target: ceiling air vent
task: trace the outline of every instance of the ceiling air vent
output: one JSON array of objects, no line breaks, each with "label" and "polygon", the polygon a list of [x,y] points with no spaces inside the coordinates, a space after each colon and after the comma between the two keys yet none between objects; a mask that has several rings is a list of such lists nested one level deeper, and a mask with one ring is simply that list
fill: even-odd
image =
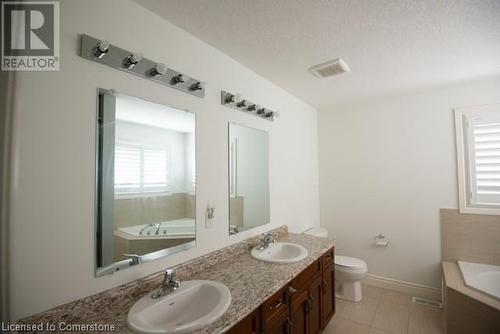
[{"label": "ceiling air vent", "polygon": [[312,74],[319,78],[325,78],[350,71],[350,70],[346,63],[342,59],[338,58],[337,59],[313,66],[309,70]]}]

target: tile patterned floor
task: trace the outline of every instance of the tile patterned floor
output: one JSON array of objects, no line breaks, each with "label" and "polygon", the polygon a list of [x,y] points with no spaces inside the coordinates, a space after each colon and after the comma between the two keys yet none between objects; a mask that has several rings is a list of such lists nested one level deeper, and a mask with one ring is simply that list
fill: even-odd
[{"label": "tile patterned floor", "polygon": [[416,304],[411,301],[412,296],[399,292],[363,285],[363,300],[358,303],[349,302],[337,299],[337,310],[335,315],[323,332],[326,334],[443,334],[442,314],[440,309]]}]

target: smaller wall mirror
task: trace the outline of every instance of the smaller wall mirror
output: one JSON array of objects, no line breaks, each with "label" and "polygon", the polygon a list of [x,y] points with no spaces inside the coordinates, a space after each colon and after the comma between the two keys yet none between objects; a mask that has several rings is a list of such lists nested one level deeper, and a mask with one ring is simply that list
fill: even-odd
[{"label": "smaller wall mirror", "polygon": [[195,208],[195,116],[191,113],[138,98],[100,89],[98,93],[97,175],[96,222],[96,272],[98,276],[111,273],[129,266],[151,261],[187,248],[194,247],[196,235]]},{"label": "smaller wall mirror", "polygon": [[269,142],[268,133],[264,131],[232,123],[229,123],[228,150],[229,148],[229,235],[233,234],[269,223],[270,219],[269,176]]}]

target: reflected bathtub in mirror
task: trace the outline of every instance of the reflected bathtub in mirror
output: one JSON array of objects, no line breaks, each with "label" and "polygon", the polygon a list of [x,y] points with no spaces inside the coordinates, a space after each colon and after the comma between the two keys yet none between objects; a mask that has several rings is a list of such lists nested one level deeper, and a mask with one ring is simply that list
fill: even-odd
[{"label": "reflected bathtub in mirror", "polygon": [[157,259],[194,246],[196,238],[195,195],[196,180],[195,161],[195,115],[188,112],[108,90],[98,89],[98,102],[96,189],[96,275],[100,276],[135,265]]},{"label": "reflected bathtub in mirror", "polygon": [[268,161],[269,163],[269,140],[267,132],[233,123],[229,123],[228,147],[229,165],[229,234],[232,235],[270,222],[269,172]]}]

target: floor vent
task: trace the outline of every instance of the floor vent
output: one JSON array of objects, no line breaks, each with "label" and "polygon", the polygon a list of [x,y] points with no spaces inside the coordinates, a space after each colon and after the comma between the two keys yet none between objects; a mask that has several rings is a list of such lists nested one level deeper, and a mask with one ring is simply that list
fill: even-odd
[{"label": "floor vent", "polygon": [[413,297],[412,300],[414,303],[427,306],[438,308],[442,308],[442,303],[432,300],[424,298],[418,297]]}]

